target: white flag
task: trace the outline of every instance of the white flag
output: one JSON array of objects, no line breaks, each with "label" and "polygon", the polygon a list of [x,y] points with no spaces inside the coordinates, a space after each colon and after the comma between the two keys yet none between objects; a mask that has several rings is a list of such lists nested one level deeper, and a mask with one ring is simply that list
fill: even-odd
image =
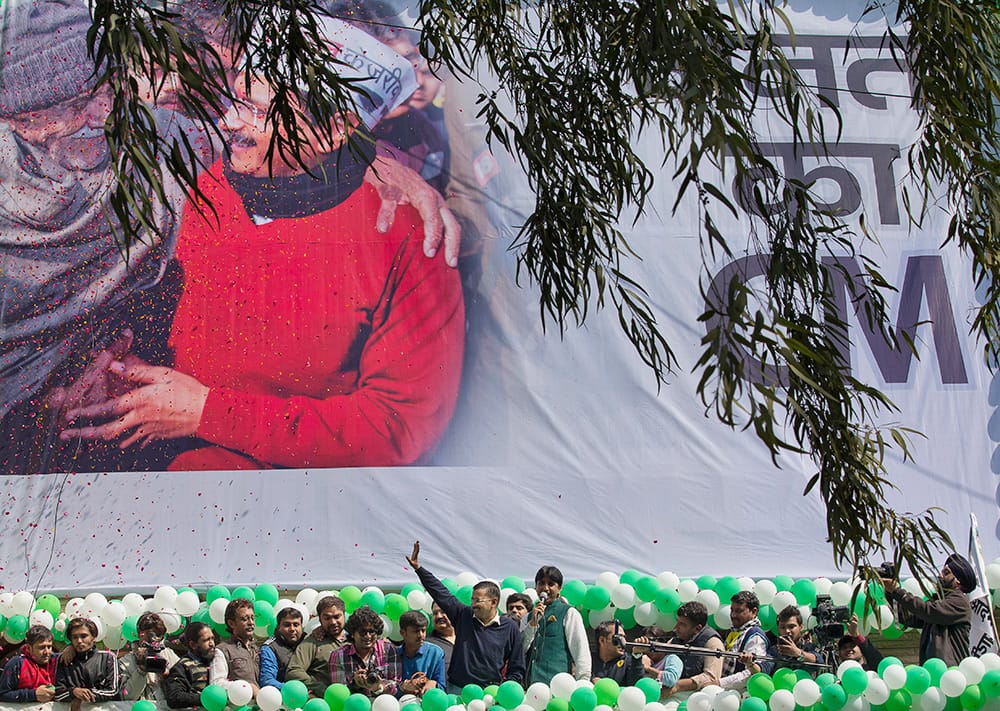
[{"label": "white flag", "polygon": [[970,514],[970,528],[968,557],[976,573],[977,587],[968,596],[972,610],[972,623],[971,627],[969,655],[978,657],[989,652],[997,653],[998,649],[995,621],[993,617],[993,607],[985,577],[985,563],[983,558],[977,520],[975,514]]}]

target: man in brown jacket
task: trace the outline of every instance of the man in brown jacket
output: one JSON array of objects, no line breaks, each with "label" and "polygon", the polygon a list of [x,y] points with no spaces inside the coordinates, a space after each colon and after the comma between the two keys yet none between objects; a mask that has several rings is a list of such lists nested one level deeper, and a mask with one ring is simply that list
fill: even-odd
[{"label": "man in brown jacket", "polygon": [[898,579],[882,579],[888,597],[894,604],[899,621],[908,626],[922,628],[920,643],[920,664],[933,657],[941,658],[949,666],[956,665],[969,654],[969,644],[972,612],[967,596],[976,586],[976,577],[970,562],[956,552],[948,558],[938,578],[940,590],[926,601],[900,588]]}]

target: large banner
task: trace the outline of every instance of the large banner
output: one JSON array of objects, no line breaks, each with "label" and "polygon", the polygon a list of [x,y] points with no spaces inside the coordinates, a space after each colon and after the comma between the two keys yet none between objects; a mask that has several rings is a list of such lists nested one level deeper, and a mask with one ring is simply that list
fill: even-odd
[{"label": "large banner", "polygon": [[[440,574],[529,575],[543,562],[581,579],[628,568],[677,574],[836,576],[820,500],[801,493],[815,469],[807,458],[784,456],[777,467],[751,432],[733,431],[711,418],[696,393],[705,292],[737,275],[756,279],[769,256],[751,249],[752,212],[731,183],[728,196],[742,208],[738,217],[718,215],[730,244],[748,251],[703,267],[696,206],[685,202],[672,214],[677,188],[665,166],[646,214],[628,232],[629,244],[643,259],[628,265],[650,293],[660,326],[678,356],[678,367],[660,391],[609,313],[592,313],[585,327],[560,335],[541,326],[537,292],[515,282],[515,258],[507,249],[534,200],[514,161],[487,146],[473,102],[479,87],[430,74],[410,32],[365,33],[365,21],[329,24],[331,42],[372,91],[357,117],[375,138],[374,151],[411,168],[446,197],[464,226],[458,268],[423,252],[423,226],[413,208],[401,207],[387,233],[376,229],[381,195],[365,174],[366,160],[317,142],[312,173],[266,161],[269,93],[252,78],[220,121],[228,146],[201,178],[211,210],[176,193],[177,219],[163,209],[164,237],[134,250],[127,266],[116,251],[106,199],[110,176],[102,131],[108,97],[92,91],[84,36],[88,23],[85,2],[15,0],[4,3],[0,72],[0,463],[3,474],[0,580],[5,587],[53,590],[247,582],[322,586],[367,580],[385,586],[412,580],[402,555],[420,538],[427,566]],[[897,330],[916,326],[915,353],[889,350],[843,282],[839,304],[850,325],[852,375],[887,392],[901,410],[890,421],[917,430],[912,461],[889,460],[891,504],[907,512],[940,506],[939,522],[961,543],[970,512],[981,520],[987,560],[1000,553],[994,443],[1000,438],[999,397],[970,327],[978,303],[967,259],[945,240],[948,206],[933,209],[918,229],[909,225],[903,203],[907,151],[918,129],[907,75],[881,46],[885,20],[861,15],[864,3],[797,3],[789,11],[797,35],[778,38],[805,80],[818,86],[843,117],[842,139],[822,158],[795,152],[762,97],[758,121],[764,149],[792,176],[813,182],[831,208],[873,227],[881,239],[857,244],[898,288],[889,304]],[[164,105],[156,110],[165,130],[190,130],[183,115]],[[659,165],[657,135],[641,138],[650,165]]]}]

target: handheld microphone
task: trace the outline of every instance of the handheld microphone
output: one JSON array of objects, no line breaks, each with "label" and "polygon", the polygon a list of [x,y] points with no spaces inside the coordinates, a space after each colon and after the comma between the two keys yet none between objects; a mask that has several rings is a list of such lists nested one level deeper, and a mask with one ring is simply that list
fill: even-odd
[{"label": "handheld microphone", "polygon": [[548,595],[544,592],[540,592],[538,596],[540,602],[544,604],[547,602]]}]

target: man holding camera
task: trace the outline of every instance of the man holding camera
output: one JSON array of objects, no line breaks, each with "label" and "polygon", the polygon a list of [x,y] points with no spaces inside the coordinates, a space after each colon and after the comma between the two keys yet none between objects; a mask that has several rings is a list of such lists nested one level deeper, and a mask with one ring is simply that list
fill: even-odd
[{"label": "man holding camera", "polygon": [[157,613],[147,612],[140,616],[136,624],[138,638],[131,652],[122,658],[121,662],[125,679],[124,696],[128,701],[147,700],[164,700],[161,684],[163,679],[172,666],[179,660],[178,655],[164,644],[166,629],[165,623]]},{"label": "man holding camera", "polygon": [[593,661],[593,682],[603,678],[611,678],[622,687],[634,685],[645,674],[641,654],[625,653],[625,645],[624,630],[620,621],[614,619],[601,622],[596,628],[597,646],[597,655]]},{"label": "man holding camera", "polygon": [[345,628],[351,642],[333,652],[330,661],[330,682],[346,684],[352,693],[359,693],[372,699],[383,694],[396,695],[403,678],[403,667],[396,646],[388,640],[381,638],[384,627],[382,619],[366,604],[349,615]]},{"label": "man holding camera", "polygon": [[808,637],[799,608],[794,605],[788,605],[779,612],[777,618],[779,637],[776,644],[770,646],[767,651],[767,657],[779,657],[778,661],[770,662],[757,662],[744,656],[740,659],[752,673],[763,672],[771,674],[777,669],[784,668],[798,669],[807,668],[806,665],[823,664],[824,660],[822,653]]},{"label": "man holding camera", "polygon": [[894,604],[898,620],[908,626],[922,628],[919,650],[921,665],[929,658],[940,658],[949,666],[956,665],[968,655],[972,612],[967,596],[976,586],[976,577],[971,564],[966,558],[956,553],[949,556],[938,577],[938,590],[929,600],[924,600],[900,588],[898,578],[881,578],[888,599]]}]

